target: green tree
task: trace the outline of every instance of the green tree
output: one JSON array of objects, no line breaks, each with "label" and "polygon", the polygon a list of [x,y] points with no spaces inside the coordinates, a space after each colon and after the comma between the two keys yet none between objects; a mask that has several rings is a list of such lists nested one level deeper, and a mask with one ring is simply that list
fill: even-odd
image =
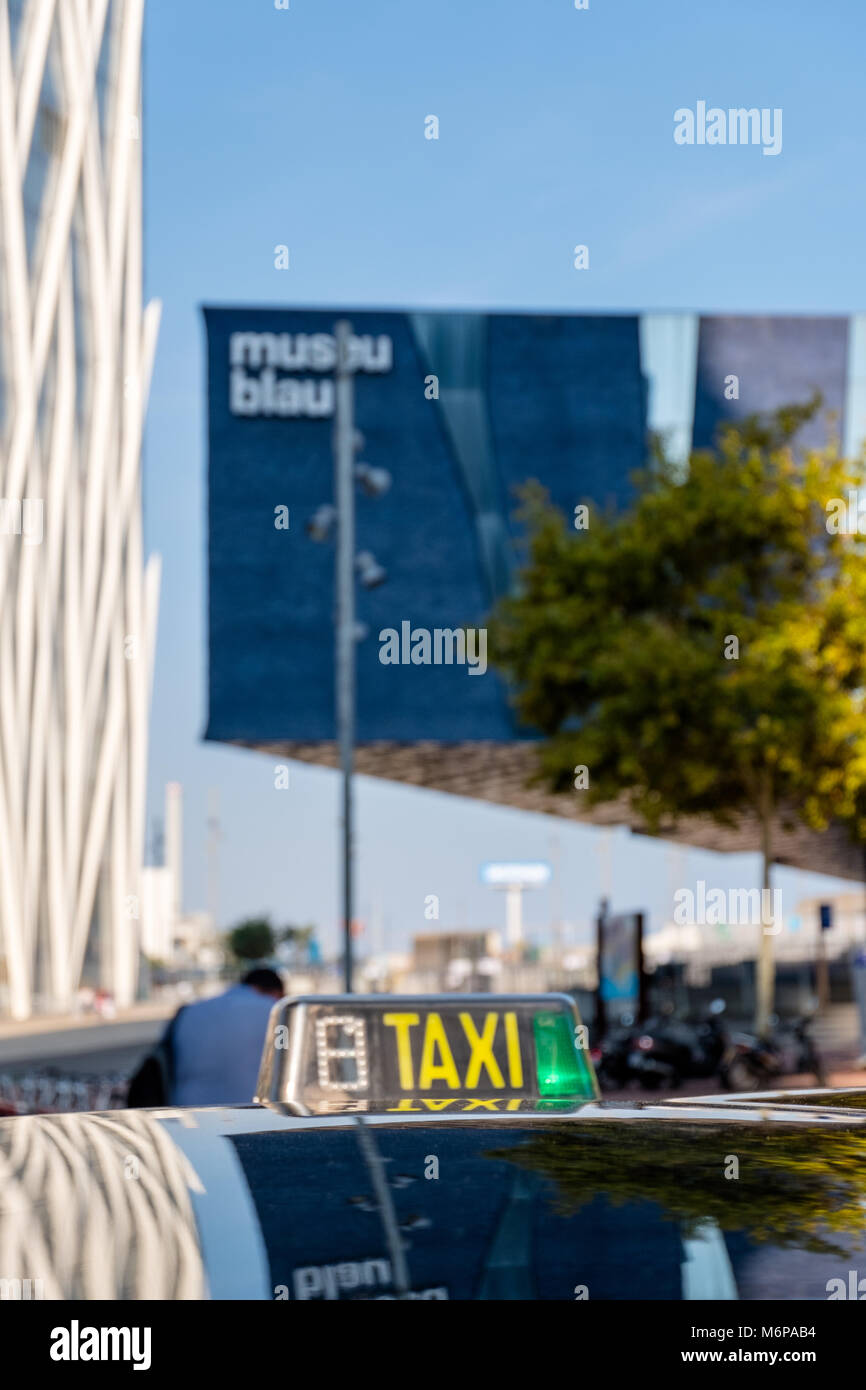
[{"label": "green tree", "polygon": [[[529,526],[529,556],[518,593],[500,603],[491,623],[491,656],[510,679],[519,716],[544,735],[537,777],[560,791],[582,785],[574,769],[587,767],[588,786],[571,792],[600,803],[624,794],[650,833],[671,827],[684,815],[706,815],[729,825],[746,811],[756,818],[765,889],[770,887],[774,825],[798,819],[814,829],[824,829],[832,816],[856,818],[866,776],[866,577],[861,538],[837,527],[838,505],[862,477],[862,467],[843,460],[834,442],[821,449],[794,450],[794,433],[817,410],[818,400],[723,429],[715,449],[693,453],[686,478],[659,453],[654,466],[638,477],[636,502],[622,515],[591,514],[588,528],[575,532],[536,483],[525,489],[523,514]],[[771,933],[759,926],[757,1024],[763,1031],[772,1009],[774,974]]]},{"label": "green tree", "polygon": [[268,916],[245,919],[239,923],[226,935],[229,948],[236,958],[244,961],[265,959],[273,954],[276,942],[275,933]]}]

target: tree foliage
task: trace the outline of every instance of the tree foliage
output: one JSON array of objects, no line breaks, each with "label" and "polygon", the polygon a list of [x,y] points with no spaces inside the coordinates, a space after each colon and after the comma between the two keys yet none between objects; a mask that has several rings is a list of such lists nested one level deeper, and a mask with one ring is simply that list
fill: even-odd
[{"label": "tree foliage", "polygon": [[847,818],[866,834],[863,793],[866,776],[866,574],[861,537],[831,527],[832,499],[844,499],[860,480],[863,466],[843,460],[834,441],[819,449],[794,449],[794,434],[818,409],[818,400],[723,429],[715,449],[693,453],[686,478],[659,453],[652,468],[638,476],[635,503],[619,516],[591,512],[588,529],[575,532],[537,483],[525,489],[523,512],[529,531],[529,553],[519,592],[500,603],[490,626],[491,656],[510,680],[520,719],[543,734],[538,777],[559,791],[573,787],[575,767],[588,768],[588,787],[571,793],[602,803],[624,794],[651,833],[686,815],[705,815],[727,824],[748,810],[757,817],[768,879],[773,826],[780,815],[822,830],[833,816]]},{"label": "tree foliage", "polygon": [[238,923],[228,934],[227,938],[229,947],[234,956],[241,960],[260,960],[268,958],[273,954],[276,942],[275,934],[269,917],[263,916],[246,919]]}]

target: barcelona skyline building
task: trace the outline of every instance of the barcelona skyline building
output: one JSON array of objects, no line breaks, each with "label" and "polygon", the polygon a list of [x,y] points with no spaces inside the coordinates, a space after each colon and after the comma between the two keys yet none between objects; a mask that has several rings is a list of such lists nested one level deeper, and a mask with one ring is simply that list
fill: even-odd
[{"label": "barcelona skyline building", "polygon": [[137,976],[148,708],[159,586],[158,559],[143,563],[140,460],[142,429],[158,327],[159,304],[142,302],[142,168],[140,56],[144,0],[0,0],[0,487],[4,521],[0,547],[0,1009],[16,1018],[69,1005],[82,981],[109,989],[121,1006],[134,1000]]}]

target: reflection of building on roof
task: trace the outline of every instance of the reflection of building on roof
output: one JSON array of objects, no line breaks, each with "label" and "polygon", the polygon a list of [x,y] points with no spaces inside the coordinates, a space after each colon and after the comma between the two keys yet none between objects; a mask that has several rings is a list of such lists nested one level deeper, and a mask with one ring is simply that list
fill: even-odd
[{"label": "reflection of building on roof", "polygon": [[204,1189],[191,1163],[174,1143],[165,1124],[144,1110],[73,1116],[20,1117],[0,1131],[0,1181],[4,1197],[0,1215],[0,1269],[32,1272],[44,1281],[44,1297],[51,1299],[154,1299],[195,1300],[205,1297],[207,1290],[191,1195]]},{"label": "reflection of building on roof", "polygon": [[[367,774],[601,824],[634,824],[619,803],[585,816],[578,795],[554,796],[526,784],[533,769],[532,732],[517,727],[504,684],[494,670],[425,657],[424,634],[483,629],[493,601],[511,587],[520,565],[522,533],[515,490],[534,477],[568,517],[582,501],[606,508],[626,506],[634,493],[630,475],[646,463],[648,436],[661,433],[676,459],[711,443],[719,423],[807,398],[817,389],[840,423],[846,450],[853,453],[866,430],[866,318],[595,314],[467,313],[211,308],[206,310],[209,398],[209,738],[330,766],[336,765],[332,643],[323,639],[333,620],[333,556],[305,534],[305,524],[330,496],[332,421],[329,393],[317,389],[333,372],[333,324],[347,315],[356,336],[355,406],[367,464],[387,469],[394,481],[386,495],[357,502],[357,549],[370,550],[388,573],[387,583],[358,592],[357,717],[358,769]],[[778,828],[777,855],[788,864],[855,877],[861,860],[837,830],[823,836]],[[730,832],[704,822],[684,822],[677,833],[685,842],[718,850],[754,850],[760,840],[745,819]],[[381,634],[405,627],[420,634],[416,660],[404,650],[398,664],[382,661]],[[291,538],[261,522],[282,495],[291,476]],[[813,421],[802,433],[803,442],[821,442],[826,424]]]}]

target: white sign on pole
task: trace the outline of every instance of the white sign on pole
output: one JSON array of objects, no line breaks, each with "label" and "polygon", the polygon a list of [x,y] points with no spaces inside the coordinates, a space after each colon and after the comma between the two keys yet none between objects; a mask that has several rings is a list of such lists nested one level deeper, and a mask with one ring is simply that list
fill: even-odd
[{"label": "white sign on pole", "polygon": [[548,883],[551,877],[551,866],[544,862],[488,862],[481,866],[481,881],[492,886],[509,887],[538,886]]}]

